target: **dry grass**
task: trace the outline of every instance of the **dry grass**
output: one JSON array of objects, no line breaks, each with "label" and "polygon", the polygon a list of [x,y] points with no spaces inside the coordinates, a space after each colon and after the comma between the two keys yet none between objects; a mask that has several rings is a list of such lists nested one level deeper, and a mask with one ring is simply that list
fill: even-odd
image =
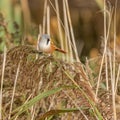
[{"label": "dry grass", "polygon": [[[61,120],[67,119],[68,120],[97,120],[115,120],[120,119],[120,79],[119,81],[120,75],[119,46],[117,45],[116,30],[116,14],[114,10],[108,8],[105,0],[104,3],[104,45],[102,46],[103,54],[97,58],[86,60],[86,65],[82,64],[79,60],[75,42],[73,30],[71,21],[70,16],[68,4],[67,0],[65,0],[63,5],[64,17],[64,22],[60,21],[59,7],[58,2],[55,3],[55,7],[50,3],[53,9],[55,10],[57,18],[57,22],[59,31],[58,35],[61,41],[61,48],[65,48],[68,53],[66,56],[59,56],[64,59],[57,59],[56,56],[49,56],[40,52],[34,48],[30,46],[21,45],[8,50],[8,51],[0,55],[0,75],[1,79],[0,84],[1,84],[0,97],[0,119],[7,120],[5,119],[14,120],[25,120],[23,119],[32,120],[43,120],[47,118],[56,120],[60,119]],[[46,1],[44,9],[43,25],[40,25],[40,34],[45,32],[50,33],[50,10]],[[8,41],[4,41],[8,49],[15,44],[13,43],[9,46],[8,40],[12,40],[12,35],[8,32],[6,23],[5,25],[3,20],[0,24],[4,29],[6,37]],[[111,23],[114,23],[114,40],[112,41],[113,45],[112,48],[109,44],[110,41]]]},{"label": "dry grass", "polygon": [[[86,74],[86,72],[90,66],[91,60],[85,68],[81,63],[68,63],[64,61],[57,59],[52,56],[48,56],[41,53],[36,60],[36,50],[29,46],[19,46],[9,50],[7,53],[6,58],[4,74],[3,88],[3,92],[2,100],[3,98],[2,111],[2,118],[7,119],[10,113],[10,118],[16,116],[17,113],[12,114],[15,109],[24,104],[28,100],[33,98],[40,93],[51,90],[57,88],[63,88],[61,91],[46,98],[42,99],[17,117],[18,120],[27,119],[32,119],[32,117],[37,120],[41,118],[41,119],[52,114],[54,119],[77,119],[75,120],[82,119],[90,119],[95,120],[97,119],[95,115],[96,114],[95,110],[97,109],[104,119],[108,119],[112,120],[112,114],[111,93],[107,92],[101,88],[101,92],[99,92],[98,98],[99,99],[95,100],[95,95],[94,90],[91,86],[91,79],[89,76],[90,74]],[[1,54],[0,63],[0,71],[2,71],[3,61],[4,57]],[[63,112],[63,109],[70,109],[68,114],[67,110]],[[93,77],[93,72],[91,75],[93,80],[95,81],[95,77]],[[59,116],[58,113],[64,113]],[[102,74],[104,77],[104,69]],[[76,111],[71,109],[76,108]],[[96,87],[95,82],[94,82],[94,86]],[[12,105],[10,104],[12,99]],[[55,112],[50,110],[55,110]],[[43,115],[45,113],[47,114]],[[103,82],[104,84],[104,79]]]}]

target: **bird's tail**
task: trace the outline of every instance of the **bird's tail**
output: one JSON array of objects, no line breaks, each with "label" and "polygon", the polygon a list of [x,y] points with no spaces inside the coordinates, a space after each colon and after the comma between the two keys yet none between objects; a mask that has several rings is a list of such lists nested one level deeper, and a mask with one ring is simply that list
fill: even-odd
[{"label": "bird's tail", "polygon": [[63,53],[66,54],[67,52],[59,48],[55,48],[55,50]]}]

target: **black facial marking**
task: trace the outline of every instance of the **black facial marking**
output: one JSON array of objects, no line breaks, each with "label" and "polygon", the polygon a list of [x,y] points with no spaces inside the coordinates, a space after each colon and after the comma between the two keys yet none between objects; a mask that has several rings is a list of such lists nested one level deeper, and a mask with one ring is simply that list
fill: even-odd
[{"label": "black facial marking", "polygon": [[47,42],[47,46],[50,40],[48,37]]}]

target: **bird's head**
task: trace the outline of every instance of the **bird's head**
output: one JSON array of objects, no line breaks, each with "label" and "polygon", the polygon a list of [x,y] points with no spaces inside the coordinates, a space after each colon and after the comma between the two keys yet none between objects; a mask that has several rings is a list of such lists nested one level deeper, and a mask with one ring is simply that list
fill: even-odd
[{"label": "bird's head", "polygon": [[50,44],[50,36],[47,34],[43,34],[39,39],[39,43],[41,43],[47,46],[48,45]]}]

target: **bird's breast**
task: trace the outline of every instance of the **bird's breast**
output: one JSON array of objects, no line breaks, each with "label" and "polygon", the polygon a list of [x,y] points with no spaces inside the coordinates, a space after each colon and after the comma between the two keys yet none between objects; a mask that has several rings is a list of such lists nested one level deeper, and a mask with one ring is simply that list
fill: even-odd
[{"label": "bird's breast", "polygon": [[51,53],[55,50],[54,49],[51,45],[52,44],[46,44],[45,42],[41,41],[39,43],[39,50],[43,52],[50,53]]}]

